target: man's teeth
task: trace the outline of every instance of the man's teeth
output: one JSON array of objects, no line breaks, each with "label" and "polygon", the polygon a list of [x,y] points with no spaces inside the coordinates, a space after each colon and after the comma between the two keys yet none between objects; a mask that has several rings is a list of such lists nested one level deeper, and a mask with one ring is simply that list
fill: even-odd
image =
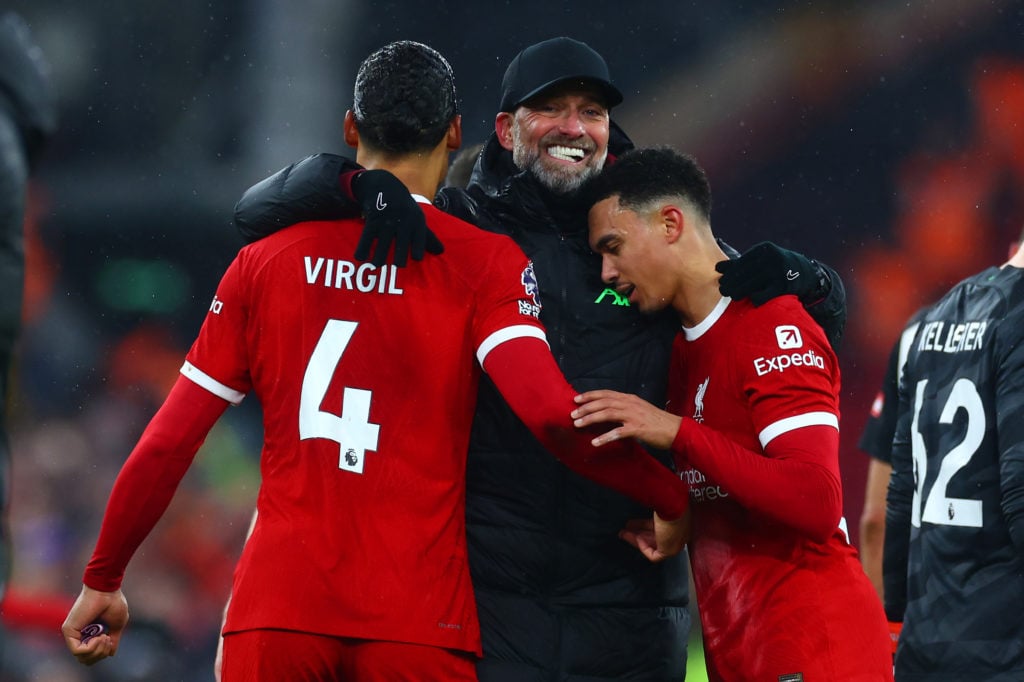
[{"label": "man's teeth", "polygon": [[585,155],[584,150],[565,146],[553,146],[548,148],[548,154],[553,157],[561,160],[570,161],[577,161],[582,159]]}]

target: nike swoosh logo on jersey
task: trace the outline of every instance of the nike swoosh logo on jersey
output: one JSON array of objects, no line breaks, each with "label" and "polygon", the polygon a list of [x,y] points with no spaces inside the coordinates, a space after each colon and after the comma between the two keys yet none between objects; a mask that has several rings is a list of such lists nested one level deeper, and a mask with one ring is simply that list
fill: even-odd
[{"label": "nike swoosh logo on jersey", "polygon": [[787,270],[786,276],[787,280],[792,281],[796,279],[800,276],[800,274],[791,270]]},{"label": "nike swoosh logo on jersey", "polygon": [[383,199],[383,192],[379,192],[376,201],[376,210],[381,211],[387,207],[387,203]]}]

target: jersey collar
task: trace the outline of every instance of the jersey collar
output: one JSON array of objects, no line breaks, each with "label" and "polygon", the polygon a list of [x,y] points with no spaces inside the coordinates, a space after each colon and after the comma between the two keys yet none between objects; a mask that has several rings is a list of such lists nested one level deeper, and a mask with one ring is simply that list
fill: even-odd
[{"label": "jersey collar", "polygon": [[687,341],[695,341],[708,331],[722,316],[732,300],[730,297],[722,297],[705,319],[693,327],[682,326],[685,337]]}]

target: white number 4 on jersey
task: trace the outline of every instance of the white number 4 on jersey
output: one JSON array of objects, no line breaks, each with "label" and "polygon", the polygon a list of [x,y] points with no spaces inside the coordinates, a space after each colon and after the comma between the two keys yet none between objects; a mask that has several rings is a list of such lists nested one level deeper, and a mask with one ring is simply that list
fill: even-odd
[{"label": "white number 4 on jersey", "polygon": [[299,413],[299,439],[324,438],[340,444],[339,468],[362,475],[367,450],[376,451],[379,439],[379,425],[368,422],[372,391],[344,387],[343,406],[340,416],[320,409],[343,354],[357,327],[357,322],[331,319],[327,322],[306,367],[302,386]]}]

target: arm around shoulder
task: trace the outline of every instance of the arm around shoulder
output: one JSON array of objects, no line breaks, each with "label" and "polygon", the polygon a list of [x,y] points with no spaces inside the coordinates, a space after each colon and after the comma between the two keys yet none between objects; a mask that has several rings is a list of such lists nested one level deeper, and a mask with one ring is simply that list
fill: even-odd
[{"label": "arm around shoulder", "polygon": [[485,360],[485,369],[509,405],[550,453],[579,474],[619,492],[655,510],[662,519],[679,519],[689,510],[688,488],[677,475],[632,441],[625,441],[598,448],[590,441],[598,432],[576,429],[570,415],[575,406],[574,399],[576,393],[566,381],[544,343],[535,337],[525,337],[504,342],[490,351]]},{"label": "arm around shoulder", "polygon": [[360,212],[360,205],[343,191],[339,179],[343,173],[360,170],[360,166],[348,158],[334,154],[322,153],[309,156],[284,168],[247,189],[235,206],[234,223],[246,242],[250,243],[295,223],[313,220],[337,219],[357,216]]}]

